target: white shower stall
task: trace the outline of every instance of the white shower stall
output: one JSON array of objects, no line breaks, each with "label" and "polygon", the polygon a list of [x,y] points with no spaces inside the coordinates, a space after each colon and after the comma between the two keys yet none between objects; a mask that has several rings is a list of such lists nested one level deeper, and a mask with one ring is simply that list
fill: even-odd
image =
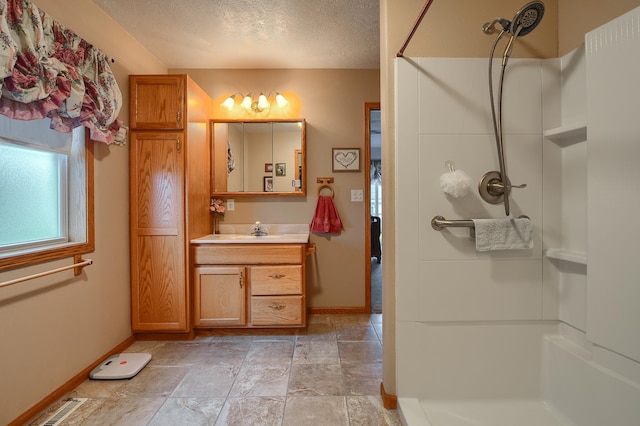
[{"label": "white shower stall", "polygon": [[479,425],[496,426],[529,425],[629,426],[640,425],[640,228],[634,223],[640,210],[640,57],[640,7],[586,35],[584,46],[559,59],[510,59],[504,83],[503,127],[507,174],[514,185],[528,184],[511,192],[511,217],[528,216],[534,225],[534,249],[478,252],[468,228],[432,229],[431,220],[437,215],[449,220],[505,217],[504,206],[485,203],[476,190],[464,197],[453,198],[443,193],[438,182],[448,160],[478,181],[488,171],[499,170],[488,93],[488,59],[396,58],[396,260],[397,390],[399,410],[405,424],[437,426]]}]

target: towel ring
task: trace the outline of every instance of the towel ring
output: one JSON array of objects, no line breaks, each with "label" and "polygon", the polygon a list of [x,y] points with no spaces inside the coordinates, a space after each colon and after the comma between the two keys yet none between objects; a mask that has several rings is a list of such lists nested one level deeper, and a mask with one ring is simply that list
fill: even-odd
[{"label": "towel ring", "polygon": [[321,196],[321,191],[326,188],[330,190],[331,194],[330,194],[333,199],[334,197],[334,190],[332,186],[333,185],[329,185],[334,182],[334,178],[332,177],[318,177],[316,182],[321,184],[318,189],[318,196]]},{"label": "towel ring", "polygon": [[318,189],[318,193],[319,197],[321,195],[321,191],[326,188],[330,190],[331,194],[330,194],[333,199],[334,195],[334,190],[332,186],[327,184],[322,184]]}]

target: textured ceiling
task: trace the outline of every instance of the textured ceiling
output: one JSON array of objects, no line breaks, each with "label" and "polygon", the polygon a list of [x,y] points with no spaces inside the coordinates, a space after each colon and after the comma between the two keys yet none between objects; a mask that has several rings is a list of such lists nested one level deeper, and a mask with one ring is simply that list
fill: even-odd
[{"label": "textured ceiling", "polygon": [[92,0],[169,68],[300,68],[379,69],[379,0],[129,0]]}]

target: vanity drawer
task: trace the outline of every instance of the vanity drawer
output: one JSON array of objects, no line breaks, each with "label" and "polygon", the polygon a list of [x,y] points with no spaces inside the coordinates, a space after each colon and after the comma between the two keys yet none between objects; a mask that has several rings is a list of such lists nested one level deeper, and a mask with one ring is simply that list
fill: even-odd
[{"label": "vanity drawer", "polygon": [[198,265],[243,264],[302,264],[305,257],[306,244],[192,244],[194,263]]},{"label": "vanity drawer", "polygon": [[253,296],[251,299],[251,323],[255,326],[304,326],[303,318],[304,318],[303,296],[299,295],[297,296]]},{"label": "vanity drawer", "polygon": [[251,295],[283,295],[302,294],[302,265],[284,265],[282,266],[252,266],[250,269],[251,291]]}]

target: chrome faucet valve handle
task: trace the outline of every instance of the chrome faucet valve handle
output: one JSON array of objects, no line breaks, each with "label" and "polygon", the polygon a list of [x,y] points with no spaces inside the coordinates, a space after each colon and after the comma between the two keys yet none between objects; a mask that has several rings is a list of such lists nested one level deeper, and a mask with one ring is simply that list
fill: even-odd
[{"label": "chrome faucet valve handle", "polygon": [[267,233],[263,228],[260,222],[258,221],[256,221],[253,227],[251,234],[253,236],[265,236],[268,234]]},{"label": "chrome faucet valve handle", "polygon": [[489,191],[496,194],[503,194],[505,187],[508,191],[509,190],[513,188],[517,188],[519,189],[526,188],[527,184],[514,185],[508,184],[509,185],[505,185],[501,182],[491,181],[486,185],[488,185]]}]

